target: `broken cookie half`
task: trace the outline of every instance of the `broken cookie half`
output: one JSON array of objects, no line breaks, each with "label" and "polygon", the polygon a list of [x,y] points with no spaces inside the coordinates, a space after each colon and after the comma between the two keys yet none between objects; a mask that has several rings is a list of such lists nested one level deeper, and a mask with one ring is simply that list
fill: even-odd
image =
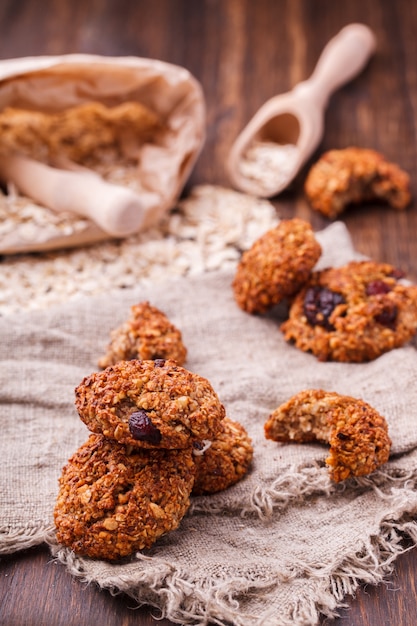
[{"label": "broken cookie half", "polygon": [[371,406],[362,400],[319,389],[309,389],[300,392],[273,411],[264,425],[265,437],[273,441],[290,443],[318,442],[329,444],[330,448],[326,463],[329,467],[332,480],[339,482],[351,477],[370,474],[389,459],[391,441],[386,420]]},{"label": "broken cookie half", "polygon": [[364,203],[374,200],[383,202],[398,210],[404,210],[410,203],[411,199],[409,175],[396,164],[388,161],[383,155],[374,150],[356,147],[350,147],[339,150],[331,150],[323,154],[317,162],[310,169],[305,184],[305,192],[312,208],[330,219],[335,219],[351,205]]}]

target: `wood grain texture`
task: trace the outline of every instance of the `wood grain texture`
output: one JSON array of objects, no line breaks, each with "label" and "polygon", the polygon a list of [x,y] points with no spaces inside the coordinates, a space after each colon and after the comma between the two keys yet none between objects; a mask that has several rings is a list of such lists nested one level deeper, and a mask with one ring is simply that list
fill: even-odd
[{"label": "wood grain texture", "polygon": [[[316,230],[329,224],[324,218],[312,212],[303,195],[303,183],[308,166],[326,149],[356,145],[379,150],[410,173],[413,197],[417,197],[417,125],[417,3],[405,0],[351,0],[342,3],[331,0],[138,0],[42,0],[3,0],[0,4],[0,58],[78,52],[108,55],[132,55],[156,58],[187,67],[202,84],[207,104],[207,140],[185,190],[198,183],[229,185],[224,163],[234,138],[256,111],[269,97],[286,91],[310,75],[326,42],[349,22],[363,22],[374,30],[377,40],[377,51],[361,75],[333,95],[326,114],[325,135],[321,146],[288,190],[273,200],[280,217],[300,216],[310,220]],[[45,547],[0,559],[0,624],[7,626],[122,626],[168,626],[168,620],[155,621],[149,609],[133,609],[134,603],[125,596],[112,597],[109,593],[72,579],[61,565],[52,562]],[[381,205],[374,204],[349,209],[343,216],[357,249],[376,260],[390,262],[404,269],[417,281],[417,211],[414,203],[407,211],[400,213]],[[417,623],[417,550],[412,550],[396,561],[394,571],[386,584],[361,588],[336,620],[323,619],[324,626],[410,626]]]}]

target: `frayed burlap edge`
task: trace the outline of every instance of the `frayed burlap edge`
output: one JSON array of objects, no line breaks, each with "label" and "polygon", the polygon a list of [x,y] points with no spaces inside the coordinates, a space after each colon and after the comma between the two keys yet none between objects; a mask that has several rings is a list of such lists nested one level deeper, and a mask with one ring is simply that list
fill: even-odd
[{"label": "frayed burlap edge", "polygon": [[[390,505],[390,509],[396,513],[383,518],[378,536],[368,537],[356,552],[349,555],[334,569],[309,567],[306,573],[309,579],[318,582],[319,593],[313,601],[309,593],[301,594],[286,616],[280,616],[278,623],[276,614],[258,616],[242,613],[239,609],[239,596],[261,594],[283,581],[275,580],[254,581],[245,579],[196,581],[170,563],[157,559],[155,566],[131,577],[125,572],[120,573],[110,565],[102,570],[100,583],[88,565],[88,561],[56,543],[51,533],[45,533],[44,539],[49,545],[54,558],[66,566],[69,572],[86,584],[96,583],[100,588],[116,595],[123,593],[134,599],[138,606],[151,606],[156,610],[154,619],[167,619],[177,624],[200,626],[211,624],[241,626],[309,626],[318,623],[321,617],[337,618],[340,609],[347,606],[346,597],[354,595],[361,584],[378,584],[384,582],[393,570],[395,559],[417,546],[417,521],[413,519],[417,512],[417,469],[399,476],[397,470],[388,468],[377,472],[372,476],[356,479],[357,486],[373,490]],[[241,512],[243,516],[255,514],[264,519],[277,514],[294,500],[305,498],[314,493],[328,494],[333,490],[344,489],[343,485],[332,485],[321,471],[318,483],[309,470],[297,474],[297,480],[292,483],[292,489],[288,489],[290,477],[296,476],[290,469],[261,494],[259,492],[254,499],[254,509]],[[136,559],[152,564],[153,558],[139,553]]]},{"label": "frayed burlap edge", "polygon": [[37,546],[43,543],[51,543],[54,539],[54,526],[41,520],[35,521],[33,523],[17,528],[0,527],[0,555],[6,555],[11,554]]}]

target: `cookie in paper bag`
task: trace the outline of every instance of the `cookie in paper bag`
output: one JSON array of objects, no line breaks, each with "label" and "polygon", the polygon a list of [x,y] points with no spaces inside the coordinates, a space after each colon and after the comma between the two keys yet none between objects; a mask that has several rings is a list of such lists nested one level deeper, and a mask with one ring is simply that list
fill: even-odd
[{"label": "cookie in paper bag", "polygon": [[0,60],[0,176],[5,188],[0,194],[0,217],[2,221],[0,252],[5,253],[51,250],[88,244],[141,231],[159,222],[164,214],[176,203],[205,139],[205,104],[201,86],[185,68],[157,60],[132,57],[110,57],[82,54]]}]

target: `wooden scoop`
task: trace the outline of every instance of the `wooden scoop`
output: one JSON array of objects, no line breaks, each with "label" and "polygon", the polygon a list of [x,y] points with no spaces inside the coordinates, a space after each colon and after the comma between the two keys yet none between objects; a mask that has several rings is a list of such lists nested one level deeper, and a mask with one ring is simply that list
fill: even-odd
[{"label": "wooden scoop", "polygon": [[139,231],[145,226],[150,212],[157,204],[159,199],[157,194],[149,193],[137,194],[127,188],[107,182],[93,172],[83,169],[71,171],[52,167],[26,157],[15,154],[1,154],[0,159],[0,179],[6,183],[11,182],[15,184],[19,191],[42,205],[59,212],[68,211],[91,219],[105,232],[114,237],[124,237]]},{"label": "wooden scoop", "polygon": [[362,70],[375,48],[375,38],[371,30],[363,24],[350,24],[341,30],[325,47],[313,73],[309,79],[300,83],[288,93],[271,98],[262,106],[237,138],[229,154],[227,165],[232,183],[240,190],[261,197],[270,197],[279,193],[290,183],[321,141],[324,128],[324,112],[329,99],[333,92],[351,79]]}]

